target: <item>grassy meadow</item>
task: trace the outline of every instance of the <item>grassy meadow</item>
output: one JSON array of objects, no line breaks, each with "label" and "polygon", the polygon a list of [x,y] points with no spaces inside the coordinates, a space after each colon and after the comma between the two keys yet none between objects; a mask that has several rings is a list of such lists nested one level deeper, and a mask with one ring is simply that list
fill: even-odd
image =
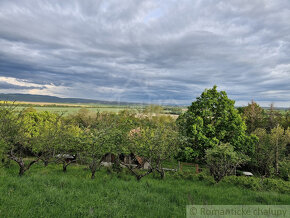
[{"label": "grassy meadow", "polygon": [[185,217],[186,205],[191,204],[222,204],[226,205],[237,204],[289,204],[290,200],[290,195],[273,192],[261,191],[254,191],[232,185],[220,183],[216,184],[205,181],[200,181],[196,178],[186,179],[178,179],[171,175],[167,174],[165,180],[161,180],[153,175],[146,177],[139,182],[131,175],[125,172],[119,175],[104,168],[96,174],[95,180],[90,179],[90,171],[83,166],[79,165],[73,165],[69,167],[67,172],[63,174],[61,166],[52,164],[45,168],[42,163],[38,163],[31,168],[23,177],[18,177],[17,172],[18,168],[14,164],[9,168],[4,168],[0,169],[0,217]]}]

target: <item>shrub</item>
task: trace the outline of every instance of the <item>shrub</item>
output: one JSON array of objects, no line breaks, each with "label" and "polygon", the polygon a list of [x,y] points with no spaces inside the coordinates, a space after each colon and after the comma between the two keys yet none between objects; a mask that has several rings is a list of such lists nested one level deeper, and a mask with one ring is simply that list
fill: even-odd
[{"label": "shrub", "polygon": [[285,181],[289,181],[290,175],[290,165],[289,160],[285,160],[282,162],[280,162],[279,174],[280,178],[284,179]]},{"label": "shrub", "polygon": [[195,175],[196,178],[200,181],[202,181],[207,182],[211,184],[215,184],[215,180],[207,173],[206,172],[202,172],[200,173]]},{"label": "shrub", "polygon": [[262,181],[256,178],[252,177],[239,176],[241,177],[233,176],[228,176],[223,178],[222,183],[232,184],[237,186],[241,186],[245,188],[255,190],[255,191],[262,190],[261,182]]},{"label": "shrub", "polygon": [[215,181],[219,182],[224,176],[231,175],[235,172],[236,167],[243,163],[247,161],[247,157],[234,151],[234,147],[229,144],[221,144],[221,145],[213,147],[212,149],[208,149],[206,152],[206,156],[207,164],[210,170],[210,174],[213,176]]},{"label": "shrub", "polygon": [[227,176],[226,178],[225,176],[221,182],[222,183],[230,184],[243,187],[249,189],[257,191],[274,191],[282,193],[289,193],[290,191],[290,183],[282,180],[281,179],[277,179],[265,178],[267,179],[252,177],[247,177],[243,176],[239,177],[235,176]]}]

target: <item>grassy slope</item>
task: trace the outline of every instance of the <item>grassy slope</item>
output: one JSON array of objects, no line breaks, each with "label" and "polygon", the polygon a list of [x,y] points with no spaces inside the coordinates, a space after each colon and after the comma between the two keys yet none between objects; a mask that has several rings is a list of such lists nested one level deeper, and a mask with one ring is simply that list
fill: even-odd
[{"label": "grassy slope", "polygon": [[9,169],[0,169],[0,217],[82,217],[86,216],[103,217],[185,217],[185,206],[188,204],[289,204],[290,200],[290,195],[274,193],[275,192],[256,192],[232,186],[220,185],[212,185],[200,181],[180,180],[168,177],[163,181],[156,178],[148,177],[138,182],[130,175],[122,174],[120,179],[116,174],[109,174],[103,170],[97,174],[95,180],[90,179],[89,171],[85,170],[83,166],[70,166],[65,174],[61,170],[61,166],[51,165],[45,168],[41,165],[36,165],[21,178],[17,176],[17,168],[13,167]]}]

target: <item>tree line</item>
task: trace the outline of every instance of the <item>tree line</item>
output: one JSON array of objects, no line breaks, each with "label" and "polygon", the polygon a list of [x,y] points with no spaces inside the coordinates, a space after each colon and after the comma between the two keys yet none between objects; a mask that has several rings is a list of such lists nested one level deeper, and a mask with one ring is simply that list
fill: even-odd
[{"label": "tree line", "polygon": [[[2,104],[0,108],[0,127],[1,141],[0,141],[2,165],[4,165],[10,161],[16,162],[19,167],[19,175],[23,175],[33,164],[42,161],[46,167],[51,162],[62,163],[64,173],[70,164],[77,161],[88,166],[91,171],[93,179],[96,171],[101,167],[101,163],[104,156],[109,153],[117,157],[114,162],[114,169],[118,170],[122,166],[119,159],[120,155],[127,155],[134,154],[134,157],[142,157],[142,160],[150,163],[150,168],[145,172],[134,168],[130,165],[125,165],[138,180],[144,176],[156,171],[163,177],[162,161],[173,157],[176,153],[178,145],[177,129],[173,119],[167,116],[149,117],[151,116],[141,116],[129,111],[123,111],[117,114],[102,112],[94,113],[84,108],[74,115],[64,116],[49,112],[38,112],[32,108],[28,108],[20,112],[16,110],[17,106],[9,104]],[[25,161],[25,157],[29,157],[29,161]]]},{"label": "tree line", "polygon": [[[88,166],[91,172],[91,177],[94,178],[102,163],[104,156],[112,153],[114,157],[112,168],[119,173],[122,167],[126,167],[138,180],[154,172],[159,174],[162,179],[165,175],[163,165],[164,161],[170,159],[202,164],[208,168],[210,173],[218,183],[225,176],[234,174],[239,167],[249,170],[260,176],[270,177],[274,176],[289,180],[289,155],[290,133],[289,111],[281,114],[272,107],[268,110],[264,110],[253,100],[248,106],[236,109],[234,105],[234,101],[228,98],[226,92],[219,91],[215,85],[212,89],[207,89],[189,106],[187,111],[183,113],[175,120],[169,116],[161,115],[154,116],[151,112],[155,108],[151,106],[141,114],[126,110],[117,113],[99,112],[92,112],[84,108],[74,114],[65,116],[49,112],[37,112],[34,108],[29,108],[19,111],[16,104],[0,103],[0,145],[1,165],[5,167],[12,161],[18,164],[19,170],[19,175],[23,175],[35,163],[42,161],[45,166],[53,162],[62,164],[64,173],[70,164],[76,162]],[[123,155],[137,159],[141,157],[143,162],[149,163],[148,169],[141,169],[131,164],[124,164],[119,158]]]}]

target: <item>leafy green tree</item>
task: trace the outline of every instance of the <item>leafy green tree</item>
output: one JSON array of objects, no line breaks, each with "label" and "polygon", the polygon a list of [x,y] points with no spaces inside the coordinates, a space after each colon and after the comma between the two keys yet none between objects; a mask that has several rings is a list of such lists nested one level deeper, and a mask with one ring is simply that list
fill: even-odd
[{"label": "leafy green tree", "polygon": [[131,144],[130,142],[128,150],[136,156],[134,158],[141,157],[143,162],[148,162],[149,166],[148,170],[142,174],[138,173],[131,165],[127,165],[128,169],[135,175],[138,181],[145,176],[155,171],[160,174],[161,178],[164,178],[165,175],[162,166],[162,162],[175,156],[178,149],[178,134],[176,130],[167,125],[163,123],[156,123],[155,127],[151,127],[147,126],[135,129],[133,132],[131,130],[130,136]]},{"label": "leafy green tree", "polygon": [[256,129],[254,133],[259,139],[259,141],[256,145],[255,152],[252,157],[251,163],[252,167],[262,175],[269,177],[275,174],[279,176],[280,168],[280,163],[283,163],[284,169],[288,169],[285,167],[285,163],[289,163],[288,161],[289,157],[287,156],[286,147],[290,142],[290,127],[286,130],[279,126],[272,129],[269,134],[265,129]]},{"label": "leafy green tree", "polygon": [[218,182],[224,177],[230,175],[235,174],[236,167],[237,167],[249,160],[248,159],[247,156],[238,153],[234,151],[234,147],[229,144],[222,144],[218,146],[216,144],[213,148],[206,150],[206,158],[207,166],[209,167],[211,175],[213,176],[216,182]]},{"label": "leafy green tree", "polygon": [[289,128],[290,126],[290,109],[288,109],[284,114],[281,122],[281,126],[285,129]]},{"label": "leafy green tree", "polygon": [[283,128],[278,125],[278,126],[271,130],[271,136],[270,141],[274,149],[274,153],[275,155],[274,160],[275,172],[278,176],[279,172],[279,162],[283,160],[285,157],[286,146],[289,142],[290,144],[290,128],[288,128],[285,132]]},{"label": "leafy green tree", "polygon": [[[63,172],[67,172],[67,167],[72,163],[76,162],[78,154],[83,150],[84,137],[82,129],[75,125],[71,124],[69,125],[62,125],[61,127],[61,131],[58,132],[58,137],[60,138],[59,143],[60,144],[56,144],[55,151],[57,162],[61,162],[63,167]],[[73,158],[70,157],[75,157]]]},{"label": "leafy green tree", "polygon": [[271,137],[270,136],[265,129],[257,128],[253,133],[259,138],[258,142],[255,146],[255,151],[251,157],[251,160],[250,165],[252,169],[253,170],[263,176],[264,176],[268,177],[272,175],[274,171],[273,162],[274,164],[274,151],[273,147],[270,142]]},{"label": "leafy green tree", "polygon": [[100,168],[102,159],[105,155],[109,153],[115,155],[115,168],[120,168],[119,155],[126,152],[123,145],[124,145],[128,127],[124,125],[128,120],[126,118],[128,114],[123,114],[123,113],[119,116],[109,113],[97,113],[96,122],[89,128],[85,130],[85,143],[82,150],[81,155],[89,165],[92,175],[92,180],[95,176],[96,171]]},{"label": "leafy green tree", "polygon": [[270,106],[270,109],[266,111],[267,113],[267,117],[266,128],[269,133],[273,128],[277,127],[277,125],[281,125],[282,121],[282,115],[279,111],[275,109],[273,102]]},{"label": "leafy green tree", "polygon": [[40,158],[44,163],[46,167],[53,157],[55,153],[55,147],[60,143],[61,137],[60,139],[61,123],[61,115],[56,114],[45,111],[43,112],[38,112],[29,110],[25,110],[22,116],[23,121],[23,128],[25,129],[25,133],[27,140],[25,141],[26,147],[30,147],[30,148],[34,155]]},{"label": "leafy green tree", "polygon": [[26,154],[34,154],[29,143],[27,143],[30,137],[27,137],[26,130],[24,127],[25,123],[22,112],[16,110],[17,106],[13,104],[6,104],[4,103],[0,105],[0,139],[1,137],[0,143],[2,155],[2,159],[7,158],[14,161],[18,164],[19,168],[19,175],[21,176],[28,170],[29,170],[32,165],[39,161],[39,157],[28,162],[23,159],[28,155]]},{"label": "leafy green tree", "polygon": [[254,144],[257,139],[255,136],[248,136],[246,133],[246,127],[245,123],[234,106],[234,101],[229,99],[225,91],[217,92],[217,86],[215,86],[211,89],[206,89],[192,104],[184,114],[180,115],[177,121],[181,134],[187,138],[187,142],[182,152],[186,154],[180,156],[188,158],[187,161],[191,161],[204,162],[205,152],[206,150],[222,143],[230,143],[236,151],[246,154],[250,154],[253,153]]},{"label": "leafy green tree", "polygon": [[245,107],[243,111],[243,116],[245,120],[247,127],[248,134],[249,133],[251,133],[256,130],[254,129],[260,128],[264,128],[265,124],[266,114],[263,108],[260,107],[256,102],[252,101],[251,104],[247,104],[249,105]]}]

